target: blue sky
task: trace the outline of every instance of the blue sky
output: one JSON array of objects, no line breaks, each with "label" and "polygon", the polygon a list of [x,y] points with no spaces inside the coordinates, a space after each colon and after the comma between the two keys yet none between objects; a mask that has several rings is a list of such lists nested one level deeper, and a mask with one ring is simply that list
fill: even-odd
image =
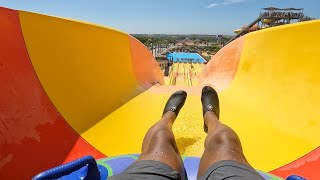
[{"label": "blue sky", "polygon": [[233,34],[233,30],[239,28],[255,19],[258,15],[262,7],[272,6],[284,8],[285,7],[300,7],[305,8],[305,14],[316,18],[320,18],[320,0],[156,0],[63,0],[0,0],[0,6],[17,9],[70,18],[86,21],[114,28],[130,33],[184,34]]}]

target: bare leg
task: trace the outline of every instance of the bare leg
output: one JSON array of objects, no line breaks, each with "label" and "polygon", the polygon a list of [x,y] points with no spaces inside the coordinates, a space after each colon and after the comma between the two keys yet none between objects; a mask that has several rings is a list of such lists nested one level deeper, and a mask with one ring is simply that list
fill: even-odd
[{"label": "bare leg", "polygon": [[181,177],[184,177],[184,173],[183,162],[176,144],[174,136],[172,130],[172,125],[176,117],[175,113],[170,111],[163,115],[163,116],[160,120],[149,129],[144,139],[142,146],[142,152],[140,157],[137,161],[146,160],[150,160],[159,161],[164,163],[168,165],[175,170],[180,173]]},{"label": "bare leg", "polygon": [[203,176],[206,171],[210,166],[219,161],[224,160],[232,160],[245,165],[250,166],[245,157],[243,153],[241,144],[239,139],[236,133],[232,129],[225,125],[220,122],[217,117],[213,112],[208,111],[204,116],[204,120],[208,128],[208,133],[207,137],[205,141],[205,150],[201,158],[199,167],[198,176],[199,177]]},{"label": "bare leg", "polygon": [[199,167],[198,176],[199,177],[203,176],[210,166],[219,161],[224,160],[232,160],[242,164],[250,166],[245,157],[243,153],[242,147],[239,139],[236,133],[229,127],[225,125],[219,121],[219,101],[218,96],[216,92],[213,88],[207,86],[203,88],[201,100],[202,100],[204,121],[204,129],[208,134],[205,141],[205,150],[201,158]]},{"label": "bare leg", "polygon": [[146,160],[150,160],[159,161],[166,164],[172,168],[179,173],[181,177],[185,177],[185,173],[182,159],[176,144],[174,135],[172,131],[172,126],[175,120],[177,115],[182,107],[185,101],[186,93],[182,91],[180,91],[173,94],[169,99],[165,107],[163,115],[161,119],[148,130],[143,141],[142,148],[142,152],[140,157],[137,161]]}]

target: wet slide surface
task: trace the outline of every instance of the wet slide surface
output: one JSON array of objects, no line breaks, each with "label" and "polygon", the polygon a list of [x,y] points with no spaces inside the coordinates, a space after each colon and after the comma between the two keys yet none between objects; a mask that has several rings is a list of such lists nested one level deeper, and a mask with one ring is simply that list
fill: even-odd
[{"label": "wet slide surface", "polygon": [[[256,168],[285,177],[291,174],[299,174],[311,179],[317,179],[316,168],[320,166],[319,133],[320,127],[319,123],[320,81],[316,65],[320,56],[319,37],[315,36],[320,26],[320,21],[314,21],[258,31],[242,37],[225,47],[203,68],[203,64],[191,63],[173,64],[179,67],[180,75],[188,69],[189,74],[201,79],[192,81],[192,86],[187,85],[184,78],[176,81],[175,86],[165,84],[159,66],[146,47],[125,33],[99,26],[21,11],[17,11],[0,8],[0,24],[2,28],[0,32],[0,73],[1,99],[0,114],[1,121],[0,130],[0,179],[29,179],[38,172],[88,154],[92,154],[97,158],[123,154],[140,153],[142,140],[146,132],[160,117],[167,98],[175,91],[182,89],[188,91],[188,98],[173,127],[178,146],[182,154],[200,156],[203,151],[203,143],[206,135],[203,131],[203,124],[200,99],[201,85],[210,83],[219,91],[221,106],[221,121],[234,128],[242,141],[244,151],[250,163]],[[35,162],[27,166],[21,166],[21,162]]]},{"label": "wet slide surface", "polygon": [[[242,140],[245,152],[251,164],[257,167],[263,167],[267,170],[272,170],[275,166],[283,167],[271,172],[287,177],[283,174],[290,173],[303,174],[310,179],[315,179],[319,177],[315,169],[320,166],[319,147],[320,142],[318,137],[320,126],[318,120],[320,115],[317,109],[319,105],[319,86],[320,80],[317,68],[319,53],[318,38],[313,37],[320,25],[320,21],[307,22],[263,30],[249,34],[227,46],[219,52],[205,69],[200,80],[203,83],[213,82],[216,87],[221,90],[220,96],[221,102],[221,119],[236,130]],[[237,59],[238,56],[239,64],[236,72],[232,71],[224,66],[230,67],[230,59]],[[225,76],[227,83],[220,83]],[[283,166],[297,159],[295,163]],[[234,77],[229,86],[225,86]],[[223,56],[224,52],[228,56]]]},{"label": "wet slide surface", "polygon": [[0,34],[0,114],[0,179],[30,179],[32,175],[39,173],[40,169],[47,168],[78,158],[80,154],[90,154],[101,158],[105,156],[88,143],[82,138],[78,134],[65,120],[56,109],[44,91],[30,62],[21,31],[18,12],[0,8],[0,23],[1,27]]}]

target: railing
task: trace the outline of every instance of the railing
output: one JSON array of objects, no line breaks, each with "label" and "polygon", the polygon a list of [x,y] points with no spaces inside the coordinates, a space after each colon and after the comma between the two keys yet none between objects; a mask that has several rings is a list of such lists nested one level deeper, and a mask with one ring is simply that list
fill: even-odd
[{"label": "railing", "polygon": [[231,39],[225,44],[227,44],[231,42],[241,36],[245,34],[250,28],[261,20],[260,16],[256,19],[246,27],[247,28],[242,29],[242,31]]}]

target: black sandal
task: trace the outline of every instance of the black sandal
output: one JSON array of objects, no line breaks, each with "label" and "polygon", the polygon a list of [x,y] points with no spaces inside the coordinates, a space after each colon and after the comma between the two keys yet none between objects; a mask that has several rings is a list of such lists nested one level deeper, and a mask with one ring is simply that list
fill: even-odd
[{"label": "black sandal", "polygon": [[[219,120],[219,110],[220,112],[219,104],[219,100],[217,92],[211,87],[209,86],[205,86],[204,88],[203,86],[201,98],[203,110],[203,117],[207,111],[209,111],[214,112],[214,113],[217,117]],[[207,134],[208,131],[208,128],[206,124],[204,122],[204,130]]]},{"label": "black sandal", "polygon": [[163,115],[169,111],[171,111],[173,112],[178,116],[180,110],[183,106],[185,102],[187,95],[187,93],[186,92],[181,90],[176,92],[171,95],[166,104],[163,113]]}]

